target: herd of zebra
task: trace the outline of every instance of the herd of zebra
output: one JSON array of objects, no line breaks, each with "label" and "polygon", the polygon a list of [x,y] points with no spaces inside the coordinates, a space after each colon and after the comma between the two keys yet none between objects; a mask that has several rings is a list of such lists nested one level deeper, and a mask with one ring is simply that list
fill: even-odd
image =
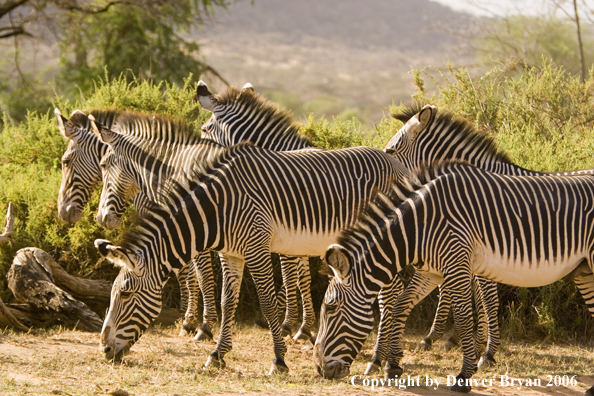
[{"label": "herd of zebra", "polygon": [[[476,131],[469,122],[438,111],[434,106],[414,107],[394,116],[405,123],[383,151],[367,147],[324,150],[299,135],[299,126],[290,115],[256,93],[250,84],[215,95],[200,81],[195,95],[201,106],[213,114],[198,134],[186,120],[157,115],[114,110],[74,111],[67,120],[56,108],[59,130],[70,142],[62,160],[62,181],[58,201],[59,217],[76,223],[96,186],[103,184],[96,221],[108,228],[116,227],[132,200],[140,217],[133,228],[117,245],[103,239],[94,241],[100,254],[122,268],[113,285],[110,305],[100,337],[101,350],[108,359],[121,359],[161,311],[162,286],[173,274],[178,277],[186,310],[183,327],[187,332],[197,328],[197,300],[202,292],[204,311],[196,339],[213,338],[212,330],[217,321],[210,250],[219,252],[223,279],[220,330],[214,352],[207,359],[206,366],[225,367],[224,355],[232,348],[232,328],[245,264],[256,286],[262,311],[272,334],[275,355],[270,373],[287,371],[285,338],[297,321],[297,287],[302,297],[303,321],[295,337],[314,342],[313,359],[319,374],[329,379],[349,376],[350,366],[374,326],[372,304],[377,298],[380,308],[378,339],[366,375],[378,371],[383,363],[386,378],[400,376],[404,323],[413,306],[439,285],[440,299],[433,327],[424,342],[427,348],[441,335],[451,307],[463,354],[463,364],[452,391],[469,392],[477,366],[492,363],[499,346],[497,282],[526,287],[542,286],[561,279],[574,280],[594,316],[594,170],[547,173],[526,170],[512,163],[496,146],[492,139]],[[331,278],[322,304],[317,337],[312,334],[315,315],[311,298],[308,256],[324,256]],[[287,307],[284,322],[280,324],[271,261],[272,252],[280,254]],[[406,289],[397,273],[411,263],[416,273]],[[482,325],[478,337],[474,336],[473,289]],[[487,348],[478,361],[486,328]],[[594,396],[594,385],[585,394]]]}]

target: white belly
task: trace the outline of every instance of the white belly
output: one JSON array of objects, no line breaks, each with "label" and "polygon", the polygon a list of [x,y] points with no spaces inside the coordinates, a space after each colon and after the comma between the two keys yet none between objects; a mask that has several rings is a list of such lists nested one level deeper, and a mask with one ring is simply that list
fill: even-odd
[{"label": "white belly", "polygon": [[274,227],[271,243],[271,251],[276,253],[297,256],[323,256],[326,252],[329,246],[335,242],[339,233],[337,232],[323,234],[319,233],[314,233],[308,230],[297,231],[295,230],[289,230],[284,227],[278,225]]},{"label": "white belly", "polygon": [[584,252],[575,253],[568,257],[562,257],[551,260],[542,260],[538,262],[523,262],[518,259],[511,259],[507,257],[503,257],[487,248],[481,247],[475,247],[472,265],[472,270],[474,274],[501,283],[522,287],[537,287],[550,284],[562,278],[570,273],[588,255]]}]

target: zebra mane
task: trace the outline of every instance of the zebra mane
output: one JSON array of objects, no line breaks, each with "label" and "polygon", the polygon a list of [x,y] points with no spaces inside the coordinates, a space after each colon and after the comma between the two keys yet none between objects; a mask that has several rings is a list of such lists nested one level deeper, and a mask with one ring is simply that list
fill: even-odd
[{"label": "zebra mane", "polygon": [[312,142],[299,134],[300,125],[295,121],[291,112],[280,108],[276,103],[267,100],[261,95],[250,89],[241,91],[234,87],[229,87],[217,95],[217,101],[225,106],[234,103],[239,107],[250,109],[252,113],[257,113],[266,124],[274,124],[276,125],[283,124],[284,128],[274,128],[277,132],[279,137],[292,138],[305,143],[309,146],[313,146]]},{"label": "zebra mane", "polygon": [[97,122],[110,129],[114,124],[119,116],[124,112],[124,110],[112,108],[98,108],[94,109],[85,110],[87,115],[93,115]]},{"label": "zebra mane", "polygon": [[230,147],[224,147],[208,140],[204,140],[218,149],[219,152],[214,157],[201,161],[197,161],[191,171],[185,173],[183,178],[175,177],[170,177],[159,193],[159,201],[163,204],[154,207],[144,216],[138,216],[134,221],[129,232],[125,234],[119,242],[119,245],[128,249],[137,245],[138,242],[145,234],[144,230],[149,226],[154,228],[153,223],[161,223],[163,218],[164,220],[173,219],[177,216],[182,216],[181,205],[182,202],[194,203],[192,195],[198,188],[203,188],[205,180],[218,168],[225,165],[232,158],[237,155],[240,155],[246,151],[254,149],[262,149],[250,143],[243,143]]},{"label": "zebra mane", "polygon": [[124,111],[117,118],[116,124],[114,130],[119,133],[128,136],[138,137],[150,142],[157,141],[161,142],[164,141],[171,144],[192,144],[200,141],[200,136],[195,130],[194,126],[181,118],[174,118],[169,116],[128,111]]},{"label": "zebra mane", "polygon": [[[513,163],[508,155],[498,148],[493,138],[485,133],[478,131],[474,125],[464,118],[456,116],[449,112],[445,111],[438,111],[434,121],[429,129],[433,133],[438,133],[442,136],[448,136],[452,141],[456,136],[457,146],[472,147],[481,147],[485,153],[492,155],[496,159],[506,163]],[[424,105],[415,102],[406,106],[397,112],[391,114],[391,117],[397,119],[406,124],[410,119],[421,111]]]}]

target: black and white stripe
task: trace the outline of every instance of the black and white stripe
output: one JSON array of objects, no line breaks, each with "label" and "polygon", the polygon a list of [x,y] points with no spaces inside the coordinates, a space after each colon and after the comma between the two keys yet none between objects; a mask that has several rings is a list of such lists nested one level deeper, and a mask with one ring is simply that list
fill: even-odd
[{"label": "black and white stripe", "polygon": [[[287,371],[284,359],[286,350],[277,316],[276,299],[270,262],[270,253],[303,256],[321,255],[340,232],[353,224],[359,213],[375,191],[389,191],[395,180],[408,178],[408,172],[396,161],[379,150],[363,147],[331,151],[309,150],[286,152],[274,152],[250,145],[241,145],[226,149],[212,165],[205,165],[204,161],[196,161],[197,173],[187,185],[178,186],[170,192],[166,207],[157,210],[141,223],[136,233],[130,235],[119,247],[107,243],[99,250],[115,249],[126,253],[107,257],[116,262],[121,261],[129,270],[138,269],[139,273],[162,280],[172,271],[178,271],[190,257],[205,249],[214,249],[226,254],[230,260],[223,266],[224,286],[221,330],[216,347],[206,364],[213,365],[224,365],[223,357],[231,348],[231,331],[244,263],[248,266],[257,288],[262,311],[269,323],[273,339],[275,355],[273,370]],[[108,357],[116,356],[131,345],[136,339],[121,339],[119,335],[129,332],[131,327],[145,329],[149,323],[133,312],[127,311],[127,316],[108,315],[102,339]],[[113,306],[124,302],[112,301]]]},{"label": "black and white stripe", "polygon": [[[388,199],[383,195],[368,210],[356,227],[342,234],[338,241],[326,254],[326,259],[337,274],[329,286],[314,355],[319,371],[327,377],[336,378],[348,374],[350,365],[372,327],[372,321],[364,316],[383,285],[388,284],[405,265],[412,264],[425,273],[424,282],[414,289],[413,305],[439,283],[450,293],[457,329],[460,336],[464,358],[461,371],[457,378],[462,379],[462,386],[452,387],[458,391],[470,391],[468,382],[476,370],[477,355],[472,332],[471,279],[473,273],[496,282],[525,287],[542,286],[572,275],[594,317],[593,274],[594,262],[594,176],[560,176],[538,177],[510,176],[492,173],[466,164],[447,163],[424,170],[418,175],[421,187],[414,191],[396,186]],[[391,349],[387,367],[394,370],[399,367],[397,354]],[[393,333],[391,348],[397,341]],[[395,327],[404,324],[396,322]]]}]

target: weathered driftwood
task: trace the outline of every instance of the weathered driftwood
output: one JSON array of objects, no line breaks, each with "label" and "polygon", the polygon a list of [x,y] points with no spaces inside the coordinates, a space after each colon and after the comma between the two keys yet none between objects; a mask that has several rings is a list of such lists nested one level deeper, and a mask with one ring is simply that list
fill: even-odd
[{"label": "weathered driftwood", "polygon": [[9,287],[16,299],[26,304],[25,306],[10,306],[19,313],[14,315],[23,322],[39,327],[45,327],[59,324],[87,331],[101,332],[102,319],[86,305],[56,285],[65,282],[74,289],[72,293],[109,300],[110,282],[90,280],[71,276],[61,269],[49,254],[38,248],[24,248],[17,252],[7,276]]},{"label": "weathered driftwood", "polygon": [[[12,327],[22,331],[29,331],[30,329],[18,320],[8,308],[4,304],[0,297],[0,328],[8,327]],[[4,242],[7,241],[11,243],[16,243],[12,236],[14,229],[14,210],[15,208],[13,203],[9,202],[4,224],[4,232],[0,236],[0,242]]]}]

